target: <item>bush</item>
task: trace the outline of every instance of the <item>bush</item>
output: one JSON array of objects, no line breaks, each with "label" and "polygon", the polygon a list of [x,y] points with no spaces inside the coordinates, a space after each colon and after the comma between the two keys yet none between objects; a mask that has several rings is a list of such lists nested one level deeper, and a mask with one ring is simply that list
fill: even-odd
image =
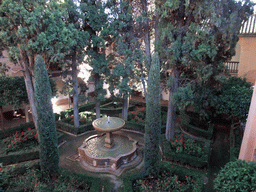
[{"label": "bush", "polygon": [[247,162],[246,162],[242,160],[235,160],[237,161],[227,163],[221,170],[214,181],[214,189],[218,191],[224,192],[233,191],[238,191],[251,192],[256,191],[256,163],[251,161]]},{"label": "bush", "polygon": [[192,125],[188,123],[183,119],[180,119],[180,123],[182,128],[186,131],[195,136],[202,137],[207,139],[211,139],[212,138],[214,125],[212,124],[208,124],[208,129],[206,130],[203,129]]},{"label": "bush", "polygon": [[57,121],[56,124],[57,129],[61,131],[65,131],[76,135],[83,133],[87,131],[94,130],[93,125],[92,127],[92,123],[88,123],[88,124],[81,125],[78,127],[74,127],[74,125],[71,125],[62,121]]},{"label": "bush", "polygon": [[22,132],[22,131],[24,132],[28,130],[28,128],[33,128],[31,129],[35,128],[34,123],[32,122],[27,122],[29,123],[22,124],[18,126],[6,129],[7,130],[0,130],[0,139],[6,138],[7,137],[11,135],[16,133],[17,131]]},{"label": "bush", "polygon": [[[90,102],[86,104],[82,105],[78,107],[79,112],[89,111],[93,109],[94,107],[95,109],[95,102],[93,101],[94,102]],[[69,116],[73,115],[74,111],[74,110],[75,109],[71,108],[69,109],[68,109],[64,111],[61,112],[61,119],[63,119]],[[103,98],[105,99],[101,100],[101,105],[105,104],[111,101],[113,99],[109,98]]]},{"label": "bush", "polygon": [[163,152],[164,157],[166,160],[184,163],[188,164],[191,166],[199,168],[206,167],[208,166],[209,154],[209,149],[207,146],[208,144],[203,141],[195,140],[181,135],[179,136],[175,136],[175,138],[170,140],[165,140],[162,142]]},{"label": "bush", "polygon": [[16,134],[13,135],[3,140],[7,147],[6,151],[7,153],[12,151],[16,151],[25,148],[29,148],[29,149],[34,147],[38,145],[38,142],[37,133],[35,129],[27,128],[29,129],[25,132],[18,132],[17,130]]},{"label": "bush", "polygon": [[[171,163],[165,162],[161,162],[160,165],[160,177],[161,179],[161,174],[165,174],[172,175],[177,175],[179,179],[181,182],[185,182],[186,180],[193,179],[193,181],[189,187],[193,187],[188,191],[199,192],[203,191],[203,186],[204,188],[203,182],[204,178],[204,174],[199,171],[195,170],[188,169]],[[132,191],[143,191],[140,184],[138,184],[138,181],[150,179],[146,177],[141,173],[138,174],[135,174],[129,175],[123,178],[124,186],[125,191],[129,192]],[[165,179],[163,176],[162,180],[164,185],[165,185],[164,180]],[[160,184],[161,184],[161,180],[160,179]],[[192,180],[188,181],[191,182]],[[180,182],[178,185],[181,184]],[[168,182],[170,181],[165,181]]]},{"label": "bush", "polygon": [[[17,165],[6,166],[2,168],[2,181],[0,184],[0,189],[8,191],[20,191],[21,188],[23,192],[24,191],[51,191],[49,185],[49,181],[47,178],[43,177],[39,165],[39,161],[35,161],[33,162],[17,164]],[[85,175],[75,173],[61,168],[59,176],[55,178],[55,187],[54,191],[99,191],[100,184],[101,179]]]}]

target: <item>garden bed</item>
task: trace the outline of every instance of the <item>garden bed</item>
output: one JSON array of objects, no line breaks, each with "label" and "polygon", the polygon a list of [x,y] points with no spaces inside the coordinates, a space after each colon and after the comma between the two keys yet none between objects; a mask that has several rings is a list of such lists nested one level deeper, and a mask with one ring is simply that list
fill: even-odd
[{"label": "garden bed", "polygon": [[[25,129],[19,129],[21,130],[19,132],[17,128],[13,128],[16,132],[5,138],[0,141],[0,162],[4,164],[5,165],[32,160],[37,159],[39,159],[39,147],[38,143],[36,130],[29,127],[28,127],[26,131],[22,131]],[[57,132],[58,140],[58,142],[60,142],[64,136],[63,133]],[[18,128],[24,128],[22,125]]]},{"label": "garden bed", "polygon": [[207,168],[208,166],[209,157],[210,153],[209,146],[209,142],[206,143],[205,141],[196,140],[192,138],[185,136],[182,134],[180,135],[176,135],[173,139],[169,140],[166,140],[162,141],[161,146],[162,144],[163,158],[164,160],[182,164],[186,164],[193,167],[198,168]]},{"label": "garden bed", "polygon": [[123,178],[124,184],[124,189],[128,192],[133,191],[137,192],[138,191],[162,191],[160,192],[169,191],[182,191],[181,189],[189,191],[195,191],[199,192],[203,191],[204,184],[203,183],[205,174],[201,172],[200,171],[188,169],[168,162],[161,162],[160,165],[160,176],[157,178],[150,178],[144,177],[142,173],[129,175]]},{"label": "garden bed", "polygon": [[[39,161],[33,161],[25,163],[20,163],[15,165],[0,167],[0,179],[2,179],[2,182],[0,182],[0,191],[2,190],[7,192],[16,191],[52,191],[49,186],[49,180],[42,176],[40,169]],[[99,191],[101,180],[98,178],[85,175],[79,174],[60,168],[60,172],[59,176],[55,178],[54,182],[56,191]]]}]

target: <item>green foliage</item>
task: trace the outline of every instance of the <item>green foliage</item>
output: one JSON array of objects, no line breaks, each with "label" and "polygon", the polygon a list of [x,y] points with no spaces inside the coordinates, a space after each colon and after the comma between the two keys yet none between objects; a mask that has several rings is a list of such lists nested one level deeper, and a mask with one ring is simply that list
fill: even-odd
[{"label": "green foliage", "polygon": [[23,77],[0,77],[0,106],[10,105],[14,107],[15,108],[17,108],[22,105],[22,102],[28,103],[28,101],[25,84],[24,79]]},{"label": "green foliage", "polygon": [[245,79],[237,78],[238,77],[234,77],[229,79],[223,83],[220,95],[218,97],[218,101],[216,107],[217,113],[223,113],[228,115],[231,117],[237,117],[240,121],[245,122],[247,118],[247,113],[248,115],[253,90],[250,89],[250,83],[247,83]]},{"label": "green foliage", "polygon": [[[203,106],[199,106],[199,112],[203,117],[209,113],[207,107],[213,105],[203,97],[211,96],[213,91],[219,88],[219,84],[222,83],[224,78],[228,73],[223,63],[231,58],[235,53],[235,48],[238,38],[239,31],[242,24],[252,12],[252,4],[248,1],[242,3],[231,0],[223,1],[215,0],[211,2],[207,0],[190,2],[177,0],[173,1],[167,0],[162,0],[155,2],[160,15],[160,36],[161,46],[158,47],[161,60],[161,63],[168,63],[167,68],[172,68],[178,71],[181,84],[185,82],[182,86],[186,86],[187,82],[195,85],[188,89],[181,92],[187,91],[187,95],[182,95],[184,100],[180,106],[187,107],[190,103],[196,108],[198,103],[193,103],[195,99],[202,102]],[[216,98],[209,98],[215,102]],[[191,91],[195,91],[193,97]],[[203,93],[208,95],[200,96]],[[189,101],[191,97],[193,101]]]},{"label": "green foliage", "polygon": [[[158,181],[160,181],[159,185],[165,185],[165,181],[171,184],[174,178],[176,182],[176,176],[178,176],[179,180],[183,182],[187,180],[187,179],[191,182],[192,180],[189,180],[189,179],[193,179],[193,182],[191,183],[192,185],[190,189],[187,191],[199,192],[203,191],[203,187],[204,187],[203,183],[204,175],[203,173],[197,170],[188,169],[168,162],[161,162],[160,166],[160,170],[161,176],[163,173],[163,178],[162,176],[161,178],[163,182],[161,184],[161,180]],[[134,174],[126,176],[123,180],[124,182],[124,187],[125,191],[129,192],[132,191],[144,191],[141,187],[141,186],[137,184],[138,181],[145,180],[150,180],[154,182],[158,179],[156,178],[149,178],[141,173],[137,173],[139,174]],[[168,176],[174,176],[172,175],[176,175],[172,180],[172,181],[167,181]],[[180,188],[176,190],[182,191],[186,191],[185,189],[181,190]],[[166,191],[164,190],[156,190],[159,191]],[[165,186],[163,187],[169,187],[169,185]],[[154,190],[150,190],[148,191],[152,191]],[[170,190],[168,191],[172,191],[174,190]],[[165,173],[166,176],[164,176]]]},{"label": "green foliage", "polygon": [[5,166],[1,168],[0,173],[3,177],[3,182],[0,183],[0,187],[1,187],[6,191],[14,191],[22,189],[26,191],[30,190],[31,191],[99,191],[99,184],[101,180],[97,178],[85,175],[79,174],[63,169],[60,170],[60,175],[54,179],[55,188],[51,189],[48,184],[50,179],[44,177],[40,169],[38,160],[33,162],[23,163],[18,164],[9,166]]},{"label": "green foliage", "polygon": [[144,170],[146,175],[151,176],[158,176],[159,170],[159,142],[160,138],[161,118],[160,93],[160,66],[158,53],[155,53],[149,75],[148,86],[148,96],[146,102],[146,121],[145,126],[144,147],[145,145],[144,152],[144,157],[145,165]]},{"label": "green foliage", "polygon": [[31,129],[35,128],[34,124],[33,122],[29,122],[29,123],[22,124],[16,127],[12,127],[7,129],[8,130],[0,130],[0,139],[2,139],[14,134],[16,134],[17,130],[19,133],[21,130],[21,132],[23,131],[24,132],[28,130],[28,128],[33,128]]},{"label": "green foliage", "polygon": [[[27,95],[26,88],[24,80],[24,77],[0,77],[0,107],[1,105],[3,106],[10,105],[14,107],[12,108],[17,108],[21,106],[23,102],[28,103],[28,99]],[[50,82],[52,91],[52,95],[55,96],[57,95],[57,91],[56,84],[51,78]]]},{"label": "green foliage", "polygon": [[173,101],[174,103],[177,107],[179,111],[187,111],[189,107],[193,106],[193,111],[199,114],[200,118],[204,119],[208,119],[212,114],[212,108],[216,107],[217,101],[217,90],[206,86],[201,86],[193,84],[188,84],[187,86],[178,88],[176,93],[173,94]]},{"label": "green foliage", "polygon": [[235,160],[237,161],[227,163],[221,170],[214,181],[214,187],[216,191],[238,191],[251,192],[256,190],[256,163],[251,161],[247,162],[246,162],[242,160]]},{"label": "green foliage", "polygon": [[7,147],[6,151],[7,153],[10,152],[19,150],[24,148],[29,149],[34,147],[38,145],[37,134],[35,129],[28,128],[28,131],[24,132],[22,131],[20,134],[17,130],[16,134],[12,135],[13,136],[8,137],[5,139],[3,141]]},{"label": "green foliage", "polygon": [[209,141],[203,141],[194,139],[187,136],[186,137],[182,134],[179,136],[176,135],[173,139],[169,140],[165,140],[161,143],[163,148],[163,155],[166,160],[183,163],[189,164],[191,166],[199,168],[206,167],[208,166],[208,162],[210,153],[209,147],[206,147],[210,145]]},{"label": "green foliage", "polygon": [[[31,1],[27,0],[25,1],[5,0],[1,2],[0,10],[1,14],[0,20],[1,22],[1,32],[0,36],[3,44],[5,48],[7,48],[12,61],[12,62],[16,63],[27,54],[31,56],[34,56],[41,53],[45,55],[46,63],[54,62],[63,56],[58,50],[65,46],[58,39],[62,32],[65,25],[61,17],[65,14],[61,10],[59,4],[54,0],[49,2],[45,0],[39,1]],[[33,60],[31,60],[31,64],[35,63],[33,58]]]},{"label": "green foliage", "polygon": [[58,145],[54,114],[53,113],[51,101],[51,89],[50,84],[43,57],[42,58],[39,54],[36,58],[35,67],[35,90],[36,106],[38,113],[38,131],[40,150],[40,158],[41,168],[44,173],[49,176],[53,176],[53,175],[58,173],[59,169],[59,158]]}]

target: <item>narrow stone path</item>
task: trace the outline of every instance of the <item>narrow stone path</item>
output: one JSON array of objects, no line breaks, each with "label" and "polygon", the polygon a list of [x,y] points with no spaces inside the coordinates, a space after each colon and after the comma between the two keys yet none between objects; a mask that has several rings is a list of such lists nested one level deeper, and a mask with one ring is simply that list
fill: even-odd
[{"label": "narrow stone path", "polygon": [[213,144],[211,145],[212,149],[211,155],[210,158],[209,166],[207,174],[208,181],[205,187],[205,192],[214,192],[214,180],[221,169],[228,161],[229,163],[229,135],[228,133],[224,133],[218,132],[216,133],[215,134],[215,140]]}]

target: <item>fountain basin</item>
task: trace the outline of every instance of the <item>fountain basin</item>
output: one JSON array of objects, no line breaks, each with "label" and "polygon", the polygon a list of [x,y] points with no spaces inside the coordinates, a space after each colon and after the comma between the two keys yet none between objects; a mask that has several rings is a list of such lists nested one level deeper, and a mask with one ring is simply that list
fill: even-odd
[{"label": "fountain basin", "polygon": [[117,169],[122,165],[128,163],[132,161],[136,158],[138,154],[137,147],[137,141],[134,140],[124,135],[120,134],[113,134],[112,137],[114,137],[114,147],[110,148],[108,148],[104,147],[104,140],[105,134],[100,134],[102,135],[94,135],[86,139],[83,143],[78,149],[79,155],[85,162],[91,166],[101,168],[106,168],[111,167],[109,168]]},{"label": "fountain basin", "polygon": [[116,131],[124,127],[125,123],[125,121],[123,119],[115,117],[111,117],[110,120],[111,121],[108,121],[108,117],[105,117],[101,118],[94,120],[92,124],[95,130],[102,132],[111,132]]}]

